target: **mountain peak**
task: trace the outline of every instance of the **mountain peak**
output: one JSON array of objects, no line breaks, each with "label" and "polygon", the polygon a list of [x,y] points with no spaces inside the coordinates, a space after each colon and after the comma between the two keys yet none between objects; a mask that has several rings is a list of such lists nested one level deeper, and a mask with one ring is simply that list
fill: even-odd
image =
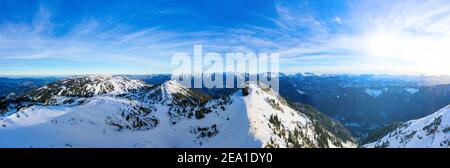
[{"label": "mountain peak", "polygon": [[184,86],[178,82],[174,80],[170,80],[165,82],[161,85],[161,88],[167,92],[167,93],[171,94],[182,93],[187,91],[188,89]]},{"label": "mountain peak", "polygon": [[150,97],[159,102],[167,104],[167,103],[171,104],[177,102],[185,102],[185,101],[189,102],[193,104],[199,104],[204,103],[210,100],[210,96],[200,91],[188,88],[184,86],[178,82],[174,80],[169,80],[159,85],[154,87],[150,93]]},{"label": "mountain peak", "polygon": [[58,81],[30,92],[26,95],[38,101],[46,101],[54,96],[77,97],[90,97],[103,94],[121,94],[138,90],[149,86],[142,81],[130,79],[124,76],[100,75],[87,75],[85,76],[76,76],[63,80]]}]

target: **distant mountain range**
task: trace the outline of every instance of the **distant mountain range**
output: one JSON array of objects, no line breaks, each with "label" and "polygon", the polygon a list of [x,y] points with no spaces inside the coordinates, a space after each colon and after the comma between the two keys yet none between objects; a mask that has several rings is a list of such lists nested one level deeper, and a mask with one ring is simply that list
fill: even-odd
[{"label": "distant mountain range", "polygon": [[424,85],[425,78],[416,77],[418,78],[395,76],[359,75],[339,75],[315,76],[293,75],[280,78],[280,92],[286,99],[311,105],[318,109],[322,112],[342,122],[357,137],[362,140],[369,136],[371,132],[389,125],[414,119],[426,116],[450,104],[450,85],[446,84],[432,85]]},{"label": "distant mountain range", "polygon": [[0,98],[3,97],[10,97],[19,96],[24,93],[36,88],[37,88],[55,81],[60,79],[62,78],[50,77],[40,77],[30,78],[32,77],[24,78],[12,78],[0,77]]}]

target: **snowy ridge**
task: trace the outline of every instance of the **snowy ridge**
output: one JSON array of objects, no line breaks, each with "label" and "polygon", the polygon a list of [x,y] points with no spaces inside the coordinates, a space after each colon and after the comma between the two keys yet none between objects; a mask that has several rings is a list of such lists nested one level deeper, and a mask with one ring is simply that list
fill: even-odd
[{"label": "snowy ridge", "polygon": [[260,87],[253,83],[249,85],[248,92],[250,93],[244,99],[248,113],[249,120],[251,127],[251,132],[254,134],[255,138],[267,145],[272,145],[275,147],[286,147],[284,142],[283,135],[276,135],[282,131],[293,131],[297,128],[303,130],[307,137],[312,137],[313,133],[310,128],[307,128],[311,121],[305,116],[295,111],[286,105],[285,102],[281,102],[277,94],[276,94],[270,90],[263,91]]},{"label": "snowy ridge", "polygon": [[[82,92],[89,91],[94,94],[89,97],[66,97],[67,94],[57,94],[50,96],[64,103],[35,103],[21,108],[16,112],[0,118],[0,147],[357,147],[353,142],[340,139],[313,122],[306,115],[291,108],[288,104],[280,95],[269,88],[251,83],[247,87],[232,94],[218,99],[212,99],[200,92],[186,88],[174,81],[168,81],[160,85],[149,87],[139,81],[134,81],[121,77],[83,77],[83,81],[102,81],[100,82],[88,82],[83,85],[65,80],[57,82],[70,89],[74,85],[89,89],[77,90]],[[57,93],[61,87],[46,87],[51,89],[46,93]],[[113,90],[105,90],[104,86],[114,85]],[[70,92],[72,96],[84,94]]]},{"label": "snowy ridge", "polygon": [[44,101],[49,99],[54,96],[79,97],[90,97],[103,94],[112,94],[116,95],[136,91],[145,87],[150,87],[142,81],[129,79],[123,76],[94,75],[90,75],[88,76],[78,76],[69,78],[64,80],[58,81],[49,85],[42,87],[28,94],[31,97],[36,100]]},{"label": "snowy ridge", "polygon": [[162,84],[161,89],[163,89],[165,93],[171,94],[180,93],[185,93],[187,89],[176,81],[170,80],[172,81],[168,81]]},{"label": "snowy ridge", "polygon": [[[192,102],[196,102],[193,100],[196,96],[193,91],[185,87],[176,81],[170,80],[171,81],[167,81],[160,85],[152,89],[150,94],[157,94],[154,96],[159,96],[159,97],[158,101],[162,103],[170,103],[177,100],[174,100],[180,97],[178,96],[182,96],[188,99]],[[207,95],[203,95],[201,96],[205,96]]]},{"label": "snowy ridge", "polygon": [[248,95],[243,98],[245,102],[251,127],[251,133],[267,147],[353,147],[357,146],[353,142],[340,140],[326,130],[320,130],[331,136],[329,137],[325,137],[327,144],[321,144],[318,137],[317,127],[312,122],[306,115],[293,109],[279,94],[264,86],[260,86],[254,83],[248,84]]},{"label": "snowy ridge", "polygon": [[375,142],[364,145],[364,147],[377,147],[400,148],[450,148],[450,105],[428,116],[419,119],[406,122],[401,125],[396,129],[380,139]]}]

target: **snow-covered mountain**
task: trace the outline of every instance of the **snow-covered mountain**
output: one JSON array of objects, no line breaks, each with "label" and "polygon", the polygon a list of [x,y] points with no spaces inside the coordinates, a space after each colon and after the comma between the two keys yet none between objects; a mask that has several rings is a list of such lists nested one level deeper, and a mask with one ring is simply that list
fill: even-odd
[{"label": "snow-covered mountain", "polygon": [[400,124],[400,126],[393,131],[388,133],[387,135],[374,142],[364,145],[364,147],[377,147],[400,148],[450,148],[450,105],[428,116],[415,120],[413,120]]},{"label": "snow-covered mountain", "polygon": [[35,100],[43,100],[55,96],[78,97],[90,97],[98,95],[107,93],[112,94],[122,94],[128,92],[136,91],[147,86],[144,82],[138,80],[134,80],[121,76],[92,75],[87,76],[79,76],[73,77],[63,80],[58,81],[46,86],[40,88],[28,93],[28,96],[35,98]]},{"label": "snow-covered mountain", "polygon": [[266,87],[251,82],[243,89],[238,89],[230,94],[214,99],[199,91],[187,88],[174,81],[167,81],[158,85],[150,86],[139,80],[132,80],[122,76],[82,76],[59,81],[33,91],[15,100],[7,100],[3,108],[3,117],[0,117],[0,147],[356,147],[354,140],[347,132],[337,128],[344,128],[339,123],[327,118],[308,107],[289,103],[277,93]]}]

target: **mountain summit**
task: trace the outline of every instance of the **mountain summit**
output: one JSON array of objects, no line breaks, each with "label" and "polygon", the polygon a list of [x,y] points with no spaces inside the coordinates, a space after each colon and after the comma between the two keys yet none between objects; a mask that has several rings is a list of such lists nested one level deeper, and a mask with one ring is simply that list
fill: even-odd
[{"label": "mountain summit", "polygon": [[123,76],[94,75],[90,75],[88,76],[79,76],[73,77],[63,80],[58,81],[30,92],[27,96],[31,96],[36,100],[42,100],[54,96],[81,97],[90,97],[103,94],[121,94],[129,92],[136,91],[147,86],[143,81],[129,79]]}]

